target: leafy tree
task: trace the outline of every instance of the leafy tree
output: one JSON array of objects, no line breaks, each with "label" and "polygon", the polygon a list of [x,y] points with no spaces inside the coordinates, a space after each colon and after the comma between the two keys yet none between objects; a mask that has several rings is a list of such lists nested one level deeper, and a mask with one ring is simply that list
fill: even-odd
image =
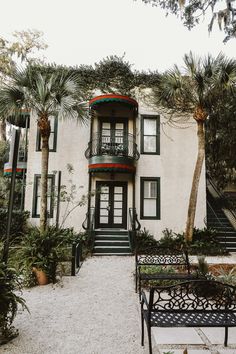
[{"label": "leafy tree", "polygon": [[[187,28],[191,30],[195,26],[199,24],[201,19],[203,18],[208,11],[212,11],[212,17],[208,27],[210,33],[212,31],[214,22],[217,20],[218,24],[220,30],[224,30],[226,34],[224,41],[225,42],[236,35],[236,23],[235,18],[236,12],[236,8],[233,7],[234,0],[225,0],[223,6],[222,4],[222,0],[142,0],[144,3],[159,7],[165,10],[167,15],[170,13],[180,17],[183,23]],[[223,7],[218,10],[215,10],[219,4]]]},{"label": "leafy tree", "polygon": [[41,170],[41,195],[40,218],[40,226],[41,232],[45,231],[47,223],[47,181],[48,169],[49,147],[49,138],[51,129],[50,124],[50,116],[58,116],[59,118],[68,117],[84,120],[86,116],[84,104],[82,102],[82,95],[78,86],[76,75],[71,73],[67,70],[58,69],[52,66],[34,66],[30,65],[25,69],[17,69],[12,73],[10,82],[4,85],[0,91],[0,115],[4,117],[11,115],[17,115],[23,109],[30,110],[37,115],[37,123],[41,136],[42,145]]},{"label": "leafy tree", "polygon": [[192,186],[189,201],[187,220],[185,234],[186,241],[191,241],[193,232],[199,182],[205,155],[205,125],[207,118],[212,119],[214,116],[214,110],[220,103],[222,104],[225,94],[235,92],[236,72],[236,61],[228,59],[221,55],[214,59],[209,55],[203,59],[195,58],[190,51],[190,55],[184,55],[185,71],[183,74],[177,66],[163,74],[158,85],[154,90],[153,96],[155,104],[165,107],[166,111],[172,115],[172,120],[175,115],[191,114],[197,125],[198,147],[198,153],[192,182]]},{"label": "leafy tree", "polygon": [[[35,30],[27,30],[25,31],[15,31],[12,35],[14,39],[10,41],[0,35],[0,85],[4,82],[8,81],[9,77],[20,61],[21,64],[28,63],[35,63],[40,61],[34,55],[36,51],[40,51],[48,48],[42,38],[42,32]],[[6,141],[6,121],[0,116],[0,140]]]},{"label": "leafy tree", "polygon": [[236,183],[236,153],[235,155],[236,147],[236,112],[235,95],[229,94],[224,94],[224,103],[222,104],[221,100],[212,114],[212,117],[206,122],[206,165],[208,173],[215,181],[219,189],[223,189],[229,183]]}]

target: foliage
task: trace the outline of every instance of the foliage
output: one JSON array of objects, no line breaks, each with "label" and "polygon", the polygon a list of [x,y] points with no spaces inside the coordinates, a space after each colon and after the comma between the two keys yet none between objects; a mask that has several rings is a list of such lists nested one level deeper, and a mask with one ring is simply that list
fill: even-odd
[{"label": "foliage", "polygon": [[148,230],[144,228],[144,229],[137,232],[136,239],[136,251],[139,252],[146,249],[147,248],[154,247],[158,245],[158,242],[154,237]]},{"label": "foliage", "polygon": [[17,256],[19,260],[20,269],[24,272],[24,276],[27,277],[27,281],[33,276],[32,272],[32,268],[35,267],[42,270],[47,274],[49,281],[55,283],[56,281],[56,275],[57,267],[60,261],[65,257],[66,253],[66,247],[71,246],[73,242],[77,240],[78,236],[74,232],[72,228],[70,229],[57,228],[54,226],[49,226],[44,232],[40,234],[40,229],[36,227],[32,227],[25,235],[21,243],[19,251]]},{"label": "foliage", "polygon": [[207,262],[205,259],[205,256],[200,255],[197,257],[198,263],[198,271],[201,276],[206,276],[208,274],[209,270]]},{"label": "foliage", "polygon": [[236,286],[236,267],[234,267],[231,269],[227,271],[222,267],[220,267],[217,272],[216,277],[215,275],[216,280],[223,282],[223,283],[231,285]]},{"label": "foliage", "polygon": [[5,80],[6,76],[10,75],[15,68],[17,59],[20,59],[21,62],[35,62],[37,61],[32,55],[36,49],[38,51],[48,48],[42,38],[42,32],[35,30],[27,30],[25,31],[17,31],[13,32],[12,37],[13,35],[13,40],[9,40],[1,36],[0,39],[0,79]]},{"label": "foliage", "polygon": [[37,116],[37,123],[41,136],[42,145],[41,164],[41,184],[40,227],[42,232],[45,230],[47,222],[47,180],[48,170],[49,148],[49,138],[51,129],[49,116],[55,116],[59,118],[63,118],[68,117],[82,121],[87,119],[87,110],[83,101],[80,89],[77,83],[77,79],[76,74],[66,70],[59,70],[54,66],[47,65],[43,66],[37,65],[29,65],[24,69],[17,68],[11,75],[11,80],[9,84],[4,84],[0,92],[0,116],[7,117],[21,114],[22,110],[33,110]]},{"label": "foliage", "polygon": [[207,228],[202,229],[194,228],[193,239],[193,241],[191,245],[189,245],[189,249],[190,253],[194,254],[207,255],[225,255],[228,253],[226,249],[218,242],[216,238],[218,233],[214,230]]},{"label": "foliage", "polygon": [[[235,37],[236,29],[236,24],[234,18],[236,10],[233,6],[233,1],[227,0],[224,1],[225,5],[223,5],[221,0],[191,0],[187,1],[183,0],[142,0],[145,4],[149,3],[153,6],[158,6],[166,11],[167,16],[170,13],[176,15],[174,16],[180,17],[184,25],[190,30],[194,27],[200,23],[201,19],[205,17],[206,13],[212,11],[212,17],[208,27],[209,32],[212,32],[214,22],[217,21],[220,30],[224,30],[226,36],[224,42],[228,41],[230,38]],[[218,9],[218,4],[225,7]]]},{"label": "foliage", "polygon": [[159,241],[159,245],[162,247],[165,247],[170,249],[174,248],[175,249],[181,249],[185,243],[184,242],[184,236],[183,234],[179,234],[173,233],[173,231],[166,228],[166,229],[163,230],[163,235],[160,239]]},{"label": "foliage", "polygon": [[204,58],[195,57],[191,51],[189,54],[184,56],[184,71],[182,71],[176,65],[161,76],[159,84],[153,91],[153,102],[157,107],[162,106],[164,111],[170,115],[169,121],[173,124],[187,117],[191,114],[197,125],[198,151],[193,176],[188,208],[185,236],[186,240],[191,241],[192,239],[195,217],[198,192],[200,178],[205,155],[205,136],[204,131],[207,118],[213,119],[214,110],[219,104],[224,102],[224,94],[235,93],[236,71],[236,61],[226,58],[220,53],[215,59],[209,55]]},{"label": "foliage", "polygon": [[[142,265],[140,270],[143,275],[143,273],[151,275],[155,274],[164,273],[171,274],[175,273],[175,271],[174,267],[168,266],[164,267],[166,266],[146,266]],[[154,280],[142,281],[142,286],[146,287],[155,286],[168,286],[176,284],[176,280],[171,280],[167,279],[169,280]]]},{"label": "foliage", "polygon": [[163,232],[163,236],[158,240],[154,239],[154,237],[148,230],[144,229],[137,237],[137,250],[144,250],[150,247],[165,247],[170,249],[174,249],[187,248],[190,254],[203,255],[223,255],[227,254],[227,252],[216,239],[217,232],[208,228],[200,229],[194,228],[193,233],[193,241],[187,244],[184,238],[184,233],[176,233],[171,230],[166,228]]},{"label": "foliage", "polygon": [[[19,241],[22,237],[22,236],[27,230],[27,220],[29,216],[29,212],[25,211],[21,212],[21,211],[14,210],[12,214],[12,220],[10,234],[10,242],[13,244],[19,243]],[[8,213],[6,209],[0,209],[0,221],[1,219],[0,228],[0,240],[4,240],[6,234],[7,218]]]},{"label": "foliage", "polygon": [[234,95],[224,94],[224,104],[220,101],[213,113],[211,115],[211,119],[208,119],[206,123],[206,165],[207,171],[217,184],[218,188],[221,190],[229,183],[236,183],[236,173],[235,169],[236,165],[236,138],[235,140],[236,132],[236,108]]},{"label": "foliage", "polygon": [[27,309],[24,299],[20,296],[15,293],[15,291],[20,289],[20,285],[18,276],[15,270],[11,268],[7,268],[6,264],[0,263],[0,345],[5,343],[14,338],[18,335],[18,331],[12,325],[14,319],[18,310],[20,304],[23,309]]}]

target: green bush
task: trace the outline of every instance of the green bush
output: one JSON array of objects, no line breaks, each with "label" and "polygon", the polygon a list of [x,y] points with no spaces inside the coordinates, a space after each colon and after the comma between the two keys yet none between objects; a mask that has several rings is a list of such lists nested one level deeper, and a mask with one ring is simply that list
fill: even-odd
[{"label": "green bush", "polygon": [[[19,242],[22,237],[22,236],[27,230],[27,220],[29,216],[29,212],[25,211],[21,212],[22,211],[13,211],[12,216],[11,228],[10,233],[10,242],[11,244],[15,244]],[[5,209],[0,209],[0,221],[1,219],[0,228],[0,240],[4,240],[6,236],[7,220],[8,211]]]},{"label": "green bush", "polygon": [[4,264],[0,262],[0,345],[6,343],[18,335],[18,330],[12,326],[13,321],[17,313],[20,304],[24,310],[25,307],[27,309],[24,299],[15,293],[15,291],[20,289],[20,285],[18,276],[15,270],[11,268],[9,268]]},{"label": "green bush", "polygon": [[[160,266],[156,265],[149,266],[143,265],[140,270],[143,275],[143,273],[151,275],[162,273],[174,274],[176,271],[173,266]],[[169,280],[154,280],[142,281],[142,285],[145,287],[158,286],[168,286],[173,285],[177,283],[175,280],[171,280],[167,279]]]},{"label": "green bush", "polygon": [[57,268],[60,263],[64,261],[70,261],[72,253],[71,252],[73,242],[80,242],[86,244],[86,238],[84,234],[78,234],[74,232],[73,228],[58,228],[54,226],[50,226],[42,233],[40,233],[40,229],[36,227],[31,227],[23,238],[16,256],[25,281],[25,285],[30,286],[35,285],[35,279],[31,269],[34,267],[42,270],[47,274],[49,281],[54,283],[56,282]]},{"label": "green bush", "polygon": [[164,247],[172,249],[179,249],[183,247],[185,245],[184,236],[183,234],[179,234],[173,233],[173,231],[166,228],[166,229],[163,230],[163,235],[159,241],[159,245],[162,247]]},{"label": "green bush", "polygon": [[158,242],[150,232],[144,228],[144,229],[137,232],[136,239],[136,250],[137,252],[141,252],[147,249],[148,248],[150,248],[158,246],[159,244]]},{"label": "green bush", "polygon": [[202,255],[225,255],[229,252],[217,241],[216,236],[216,231],[207,228],[201,229],[194,228],[193,237],[193,241],[187,244],[184,238],[184,233],[174,233],[173,231],[166,228],[163,232],[163,236],[157,241],[150,232],[144,228],[144,230],[140,231],[137,237],[137,251],[139,252],[148,248],[161,247],[172,249],[179,249],[184,248],[188,249],[189,254]]}]

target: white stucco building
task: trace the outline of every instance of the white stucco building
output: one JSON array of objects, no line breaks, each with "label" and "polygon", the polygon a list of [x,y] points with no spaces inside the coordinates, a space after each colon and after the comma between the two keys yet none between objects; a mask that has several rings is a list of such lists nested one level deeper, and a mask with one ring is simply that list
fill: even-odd
[{"label": "white stucco building", "polygon": [[[63,121],[51,120],[51,126],[49,168],[49,193],[48,197],[49,215],[49,223],[53,224],[57,222],[80,231],[87,212],[94,220],[96,230],[127,230],[130,226],[130,220],[129,216],[135,209],[142,228],[146,228],[158,239],[165,228],[172,229],[175,233],[184,231],[193,172],[197,154],[197,138],[195,122],[191,120],[183,127],[176,127],[166,124],[166,117],[147,105],[126,96],[108,94],[94,97],[90,102],[90,120],[86,126],[69,119]],[[40,137],[37,128],[36,120],[32,114],[30,122],[25,203],[25,209],[30,211],[30,221],[34,224],[39,224],[39,212],[40,190],[39,186],[41,166]],[[203,169],[199,190],[197,211],[195,225],[200,228],[204,227],[204,220],[206,212],[205,170]],[[73,188],[73,200],[56,203],[58,191],[65,191],[69,194]],[[78,207],[72,210],[83,194],[87,195],[91,193],[85,205]],[[70,173],[68,167],[73,168]]]}]

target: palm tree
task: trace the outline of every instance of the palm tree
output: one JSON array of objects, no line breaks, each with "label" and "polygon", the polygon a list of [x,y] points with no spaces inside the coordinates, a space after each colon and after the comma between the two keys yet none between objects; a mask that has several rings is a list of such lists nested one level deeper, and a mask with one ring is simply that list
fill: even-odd
[{"label": "palm tree", "polygon": [[37,115],[37,123],[41,136],[42,145],[41,148],[42,153],[41,160],[41,194],[40,217],[40,228],[41,232],[45,231],[47,224],[47,180],[48,170],[49,148],[49,138],[51,129],[50,124],[50,117],[55,116],[62,118],[66,117],[71,118],[75,118],[83,121],[86,117],[86,109],[83,103],[82,94],[79,89],[76,72],[65,68],[58,68],[54,66],[34,66],[30,65],[24,69],[17,68],[13,73],[9,83],[4,85],[0,91],[0,115],[5,117],[18,114],[23,110],[30,110]]},{"label": "palm tree", "polygon": [[205,155],[205,123],[207,118],[210,118],[216,107],[219,103],[224,104],[224,93],[230,91],[235,92],[236,72],[236,61],[226,58],[221,54],[214,59],[209,55],[205,58],[197,58],[191,53],[184,56],[185,67],[183,72],[176,66],[162,75],[160,79],[158,87],[154,88],[153,93],[154,101],[156,105],[161,105],[165,108],[167,112],[173,115],[178,114],[191,114],[197,125],[198,149],[198,153],[192,181],[191,191],[189,201],[187,219],[185,233],[185,240],[192,241],[199,183],[200,178]]}]

